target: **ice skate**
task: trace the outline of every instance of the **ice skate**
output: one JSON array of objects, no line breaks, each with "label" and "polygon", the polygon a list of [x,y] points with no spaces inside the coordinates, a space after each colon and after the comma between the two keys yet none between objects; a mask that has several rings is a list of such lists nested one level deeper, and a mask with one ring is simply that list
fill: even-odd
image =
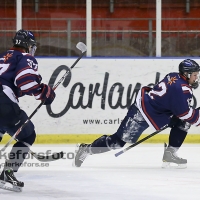
[{"label": "ice skate", "polygon": [[167,144],[165,144],[164,154],[163,157],[163,161],[162,168],[177,168],[182,169],[187,168],[187,160],[179,157],[176,155],[176,151],[175,149],[171,147],[167,147]]},{"label": "ice skate", "polygon": [[16,192],[21,192],[23,187],[24,187],[24,183],[17,180],[15,176],[14,175],[13,169],[11,168],[7,169],[4,169],[1,174],[0,177],[0,188],[7,190],[13,191]]},{"label": "ice skate", "polygon": [[76,167],[80,167],[88,155],[90,155],[88,151],[88,144],[80,143],[82,144],[77,144],[75,152],[75,157],[73,162],[73,166]]}]

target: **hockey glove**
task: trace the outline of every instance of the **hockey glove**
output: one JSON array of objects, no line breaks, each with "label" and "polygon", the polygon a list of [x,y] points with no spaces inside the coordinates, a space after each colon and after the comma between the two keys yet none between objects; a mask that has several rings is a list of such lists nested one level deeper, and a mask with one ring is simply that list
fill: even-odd
[{"label": "hockey glove", "polygon": [[171,128],[172,128],[180,123],[181,120],[177,117],[174,115],[171,119],[169,125],[167,125]]},{"label": "hockey glove", "polygon": [[41,84],[41,88],[42,92],[41,93],[40,100],[44,101],[44,105],[48,105],[52,103],[56,95],[53,89],[49,86],[45,84]]},{"label": "hockey glove", "polygon": [[174,115],[171,119],[171,120],[168,126],[171,128],[175,127],[176,126],[180,129],[186,132],[188,131],[191,126],[191,124],[183,120],[182,120],[175,116]]}]

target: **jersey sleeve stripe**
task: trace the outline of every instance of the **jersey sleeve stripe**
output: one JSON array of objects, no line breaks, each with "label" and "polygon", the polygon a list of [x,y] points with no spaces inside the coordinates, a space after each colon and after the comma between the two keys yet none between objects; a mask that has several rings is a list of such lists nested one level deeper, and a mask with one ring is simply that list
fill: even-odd
[{"label": "jersey sleeve stripe", "polygon": [[20,84],[19,82],[18,87],[21,88],[29,83],[32,83],[36,81],[30,80],[26,80],[28,81],[24,81]]},{"label": "jersey sleeve stripe", "polygon": [[200,125],[200,116],[199,118],[200,114],[199,112],[200,112],[199,110],[197,120],[194,124],[193,122],[193,125],[198,126]]},{"label": "jersey sleeve stripe", "polygon": [[41,90],[37,92],[36,92],[32,95],[37,96],[40,94],[41,94]]},{"label": "jersey sleeve stripe", "polygon": [[191,107],[188,112],[186,113],[188,114],[182,115],[182,117],[177,116],[179,117],[179,118],[183,120],[187,120],[187,119],[191,118],[191,117],[193,113],[193,109]]},{"label": "jersey sleeve stripe", "polygon": [[35,96],[35,99],[38,99],[36,100],[40,99],[41,95],[41,92],[40,94]]},{"label": "jersey sleeve stripe", "polygon": [[16,75],[17,75],[23,71],[27,69],[31,69],[30,66],[28,66],[18,71]]},{"label": "jersey sleeve stripe", "polygon": [[32,77],[34,81],[35,77],[37,77],[37,75],[30,74],[26,74],[24,75],[23,75],[16,80],[16,82],[20,81],[22,79],[26,79],[28,77]]},{"label": "jersey sleeve stripe", "polygon": [[191,92],[187,90],[182,92],[185,94],[189,93]]},{"label": "jersey sleeve stripe", "polygon": [[27,67],[24,71],[23,69],[20,73],[19,72],[15,78],[14,84],[17,85],[16,83],[19,78],[27,74],[38,75],[39,75],[39,73],[35,71],[30,68],[27,69]]},{"label": "jersey sleeve stripe", "polygon": [[192,120],[195,114],[195,110],[193,110],[191,117],[188,119],[186,120],[188,121]]},{"label": "jersey sleeve stripe", "polygon": [[40,85],[36,82],[35,81],[28,83],[20,87],[22,91],[26,91],[31,89],[35,86],[39,86]]}]

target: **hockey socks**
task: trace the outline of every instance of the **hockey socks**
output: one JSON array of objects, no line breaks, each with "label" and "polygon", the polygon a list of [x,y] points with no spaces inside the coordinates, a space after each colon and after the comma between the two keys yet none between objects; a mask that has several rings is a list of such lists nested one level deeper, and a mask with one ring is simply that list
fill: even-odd
[{"label": "hockey socks", "polygon": [[187,134],[187,132],[182,130],[176,126],[172,128],[170,132],[169,139],[169,146],[175,147],[177,148],[181,147],[181,146],[183,143]]},{"label": "hockey socks", "polygon": [[96,154],[103,153],[108,151],[117,149],[123,147],[126,143],[119,138],[116,134],[114,134],[109,136],[105,135],[104,135],[97,139],[90,145],[89,150],[90,148],[89,153],[92,154]]},{"label": "hockey socks", "polygon": [[125,142],[124,142],[118,138],[116,134],[110,136],[104,135],[97,139],[92,143],[91,144],[87,144],[81,143],[83,144],[77,144],[77,147],[75,151],[75,157],[73,162],[73,166],[78,167],[80,167],[84,161],[89,155],[102,153],[115,149],[123,147],[125,144]]}]

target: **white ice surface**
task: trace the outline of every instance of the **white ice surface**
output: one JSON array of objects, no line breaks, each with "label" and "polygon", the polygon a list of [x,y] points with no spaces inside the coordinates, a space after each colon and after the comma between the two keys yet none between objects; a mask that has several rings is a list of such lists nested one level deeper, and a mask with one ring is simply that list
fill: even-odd
[{"label": "white ice surface", "polygon": [[[72,167],[72,160],[68,159],[63,159],[49,163],[49,167],[22,167],[16,176],[20,181],[24,181],[25,185],[22,193],[16,193],[0,189],[0,200],[49,200],[55,199],[78,200],[200,200],[200,145],[190,145],[184,144],[177,154],[181,157],[188,159],[188,165],[187,169],[161,169],[162,162],[163,148],[163,144],[155,144],[151,145],[141,144],[118,157],[113,156],[117,151],[112,151],[107,153],[89,156],[85,161],[81,168],[76,168]],[[34,145],[33,151],[38,152],[50,149],[54,152],[62,150],[65,152],[73,152],[74,146],[55,145],[45,146]],[[35,159],[25,162],[39,163]],[[1,164],[5,159],[1,158]]]}]

